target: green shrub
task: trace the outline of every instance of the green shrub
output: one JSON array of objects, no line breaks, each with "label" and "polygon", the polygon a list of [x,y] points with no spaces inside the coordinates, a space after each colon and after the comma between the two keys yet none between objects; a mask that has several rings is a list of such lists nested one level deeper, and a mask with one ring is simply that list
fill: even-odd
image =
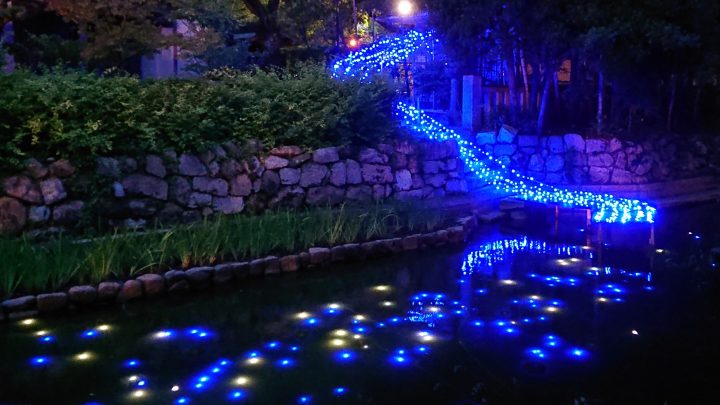
[{"label": "green shrub", "polygon": [[157,152],[168,147],[181,152],[198,152],[214,144],[232,140],[242,142],[248,139],[260,139],[267,145],[292,144],[309,147],[332,145],[376,143],[392,132],[391,110],[392,90],[388,84],[380,81],[370,85],[361,85],[356,81],[337,81],[330,78],[322,66],[312,65],[291,70],[257,71],[247,73],[219,74],[205,78],[186,80],[142,81],[134,77],[101,77],[92,74],[72,72],[51,72],[41,75],[23,72],[0,76],[0,169],[17,169],[29,156],[41,159],[51,157],[72,159],[81,165],[92,163],[96,156]]}]

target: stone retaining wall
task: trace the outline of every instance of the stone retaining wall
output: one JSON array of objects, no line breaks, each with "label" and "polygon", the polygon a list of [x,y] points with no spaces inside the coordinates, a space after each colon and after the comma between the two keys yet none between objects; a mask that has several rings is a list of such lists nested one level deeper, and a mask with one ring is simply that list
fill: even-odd
[{"label": "stone retaining wall", "polygon": [[98,175],[106,185],[93,197],[96,211],[112,226],[143,227],[148,224],[194,221],[213,214],[259,213],[268,208],[307,205],[337,205],[344,202],[367,202],[392,198],[403,199],[421,199],[468,191],[457,147],[454,143],[397,142],[370,148],[329,148],[307,151],[295,146],[278,147],[266,154],[247,152],[248,148],[229,143],[198,155],[167,152],[161,155],[98,159],[94,172],[82,173],[66,160],[43,163],[30,159],[24,172],[0,179],[0,233],[16,233],[29,230],[36,234],[52,232],[74,225],[87,214],[88,198],[72,194],[78,185],[88,184],[89,175]]},{"label": "stone retaining wall", "polygon": [[641,142],[622,141],[616,138],[600,139],[589,139],[577,134],[556,135],[552,136],[518,135],[512,128],[505,126],[497,132],[484,132],[476,135],[476,144],[503,162],[538,180],[553,184],[638,184],[720,173],[720,136],[709,140],[698,137],[685,138],[680,136],[655,137]]}]

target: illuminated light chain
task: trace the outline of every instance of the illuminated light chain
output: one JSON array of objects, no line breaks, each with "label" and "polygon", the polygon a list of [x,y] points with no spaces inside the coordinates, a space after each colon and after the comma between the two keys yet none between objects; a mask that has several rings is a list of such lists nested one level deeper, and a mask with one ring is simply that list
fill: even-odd
[{"label": "illuminated light chain", "polygon": [[398,102],[396,106],[398,115],[404,125],[422,137],[437,141],[453,141],[457,143],[462,158],[466,166],[473,174],[494,186],[496,190],[513,195],[522,200],[548,204],[556,204],[568,207],[590,208],[594,213],[593,220],[597,222],[621,223],[634,222],[644,222],[653,223],[656,209],[641,201],[615,197],[608,194],[601,194],[563,189],[542,183],[509,168],[452,130],[444,126],[418,109],[403,102]]},{"label": "illuminated light chain", "polygon": [[[593,211],[592,219],[596,222],[622,223],[635,222],[654,223],[656,209],[638,200],[618,198],[608,194],[600,194],[559,188],[538,181],[509,168],[452,130],[442,125],[414,107],[399,101],[396,106],[397,114],[405,126],[424,138],[437,141],[453,141],[457,143],[463,160],[467,168],[475,175],[491,184],[499,191],[514,195],[519,199],[546,204],[555,204],[567,207],[587,208]],[[334,63],[332,73],[335,78],[356,77],[362,80],[367,80],[372,72],[379,72],[386,68],[395,67],[413,53],[423,48],[429,49],[430,44],[438,41],[432,32],[423,33],[413,30],[402,36],[385,38]]]},{"label": "illuminated light chain", "polygon": [[422,33],[414,30],[403,36],[384,38],[358,51],[350,53],[346,58],[337,61],[333,64],[332,71],[333,76],[337,78],[344,77],[356,77],[362,80],[368,79],[373,72],[379,72],[386,68],[393,68],[405,60],[412,54],[422,48],[428,48],[430,43],[435,41],[433,32]]}]

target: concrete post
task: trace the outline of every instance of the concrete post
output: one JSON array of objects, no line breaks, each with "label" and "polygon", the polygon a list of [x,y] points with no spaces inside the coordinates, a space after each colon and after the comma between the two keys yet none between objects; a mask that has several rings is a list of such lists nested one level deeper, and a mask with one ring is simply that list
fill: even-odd
[{"label": "concrete post", "polygon": [[482,111],[483,107],[482,92],[482,79],[480,76],[470,75],[463,75],[462,102],[462,127],[474,132],[476,130],[481,126],[482,120]]}]

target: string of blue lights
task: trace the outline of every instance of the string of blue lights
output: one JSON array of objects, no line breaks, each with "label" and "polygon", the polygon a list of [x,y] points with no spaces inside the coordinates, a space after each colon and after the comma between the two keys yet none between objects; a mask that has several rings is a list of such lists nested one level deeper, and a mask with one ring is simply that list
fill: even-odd
[{"label": "string of blue lights", "polygon": [[[396,105],[396,113],[403,125],[422,138],[438,141],[453,141],[457,143],[466,168],[476,176],[494,186],[498,191],[510,194],[522,200],[546,204],[552,204],[567,207],[590,209],[593,213],[592,219],[596,222],[620,223],[637,222],[654,223],[657,210],[645,202],[633,199],[619,198],[612,195],[565,189],[546,184],[524,175],[500,162],[451,129],[444,126],[420,110],[400,100]],[[374,72],[382,72],[384,68],[394,67],[405,60],[413,53],[423,48],[429,50],[432,43],[438,41],[432,32],[424,33],[410,31],[404,35],[381,40],[334,63],[333,68],[333,76],[337,78],[352,77],[367,81]]]}]

